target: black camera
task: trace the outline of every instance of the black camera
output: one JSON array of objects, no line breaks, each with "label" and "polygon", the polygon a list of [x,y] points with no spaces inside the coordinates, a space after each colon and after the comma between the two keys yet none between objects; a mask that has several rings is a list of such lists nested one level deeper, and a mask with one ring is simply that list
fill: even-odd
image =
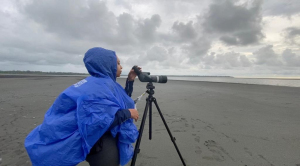
[{"label": "black camera", "polygon": [[137,66],[133,66],[133,68],[132,68],[138,76],[139,80],[142,82],[150,82],[165,83],[167,82],[167,76],[152,76],[151,77],[150,72],[141,72],[138,68]]}]

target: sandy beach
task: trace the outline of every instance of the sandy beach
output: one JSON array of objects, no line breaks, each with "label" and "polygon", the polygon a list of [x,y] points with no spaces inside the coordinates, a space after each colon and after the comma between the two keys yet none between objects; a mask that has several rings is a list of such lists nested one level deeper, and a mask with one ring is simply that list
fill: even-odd
[{"label": "sandy beach", "polygon": [[[155,97],[173,135],[176,139],[177,145],[187,165],[192,166],[274,166],[300,166],[300,88],[260,85],[252,85],[229,83],[196,82],[188,81],[170,81],[166,84],[155,84]],[[61,92],[66,88],[85,77],[58,77],[42,76],[36,77],[0,76],[0,108],[1,112],[0,121],[1,128],[0,133],[0,165],[7,166],[23,166],[32,165],[24,147],[24,140],[28,133],[43,121],[44,114]],[[148,117],[146,123],[136,164],[138,166],[152,166],[156,165],[167,166],[178,166],[183,165],[172,143],[165,127],[153,104],[152,135],[152,140],[149,140]],[[146,89],[146,84],[136,80],[134,86],[133,99],[142,94]],[[141,117],[135,124],[139,128],[144,110],[146,95],[137,105]],[[126,79],[117,79],[119,83],[124,86]],[[78,166],[88,166],[87,162],[82,162]]]}]

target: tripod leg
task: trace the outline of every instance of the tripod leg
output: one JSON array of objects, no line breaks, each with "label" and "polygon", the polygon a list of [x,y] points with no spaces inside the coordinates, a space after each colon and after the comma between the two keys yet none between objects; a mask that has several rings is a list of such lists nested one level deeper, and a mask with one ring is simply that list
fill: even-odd
[{"label": "tripod leg", "polygon": [[134,154],[132,159],[131,166],[135,166],[136,159],[137,157],[137,153],[141,152],[140,151],[139,147],[140,145],[141,140],[144,127],[146,119],[149,106],[150,103],[149,98],[146,99],[147,101],[144,112],[141,124],[139,131],[139,134],[138,139],[135,146]]},{"label": "tripod leg", "polygon": [[153,139],[152,138],[152,104],[153,100],[152,99],[154,98],[150,97],[149,102],[149,140]]},{"label": "tripod leg", "polygon": [[155,98],[153,96],[153,100],[160,115],[162,120],[163,120],[163,122],[165,126],[172,141],[181,160],[184,166],[186,166],[186,165],[183,159],[179,150],[175,141],[176,140],[175,137],[172,136],[171,131],[170,131],[168,126],[163,116],[159,107]]}]

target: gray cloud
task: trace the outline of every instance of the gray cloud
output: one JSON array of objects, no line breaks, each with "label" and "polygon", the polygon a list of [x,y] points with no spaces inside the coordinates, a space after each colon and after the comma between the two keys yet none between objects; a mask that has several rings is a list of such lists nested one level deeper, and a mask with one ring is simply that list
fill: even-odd
[{"label": "gray cloud", "polygon": [[180,42],[187,42],[192,41],[197,38],[197,34],[198,35],[195,29],[194,28],[193,23],[194,22],[190,21],[186,24],[177,21],[173,24],[172,28],[175,33],[174,36],[175,36],[174,39]]},{"label": "gray cloud", "polygon": [[273,47],[272,45],[268,45],[268,46],[261,48],[253,53],[253,54],[256,58],[256,64],[261,65],[278,66],[284,65],[283,64],[281,60],[280,55],[274,52]]},{"label": "gray cloud", "polygon": [[288,34],[289,35],[287,36],[292,38],[296,36],[300,35],[300,28],[296,27],[289,27],[291,28],[287,28],[286,30]]},{"label": "gray cloud", "polygon": [[139,39],[139,41],[149,43],[154,42],[156,41],[158,36],[157,35],[156,31],[157,29],[160,25],[162,20],[161,20],[160,16],[156,14],[157,15],[153,15],[150,19],[145,19],[138,22],[137,35]]},{"label": "gray cloud", "polygon": [[151,48],[147,51],[147,59],[151,61],[156,61],[160,62],[166,60],[168,57],[168,51],[162,47],[158,46],[155,46]]},{"label": "gray cloud", "polygon": [[51,1],[43,1],[33,0],[31,3],[24,7],[23,13],[28,16],[28,18],[33,20],[42,25],[45,29],[47,31],[61,37],[66,37],[70,39],[91,40],[98,42],[105,43],[109,45],[117,44],[116,47],[125,45],[146,44],[155,42],[157,38],[157,29],[161,23],[161,19],[159,15],[154,15],[150,18],[135,20],[130,13],[124,13],[119,16],[115,16],[107,7],[105,2],[90,0],[85,1],[75,0],[77,1],[69,0],[62,2],[58,0]]},{"label": "gray cloud", "polygon": [[296,53],[293,53],[290,49],[286,49],[284,52],[283,50],[282,57],[286,64],[286,66],[295,67],[299,67],[300,63],[300,56],[295,54]]},{"label": "gray cloud", "polygon": [[229,45],[244,45],[257,44],[264,36],[262,33],[262,27],[261,22],[262,18],[261,11],[261,5],[260,1],[254,1],[250,7],[248,7],[244,4],[245,5],[235,5],[233,1],[226,0],[221,2],[217,1],[211,5],[208,12],[204,17],[204,23],[203,21],[204,30],[209,33],[221,35],[220,40]]},{"label": "gray cloud", "polygon": [[171,47],[166,49],[168,54],[168,58],[165,60],[161,62],[160,61],[160,66],[164,68],[173,68],[171,67],[178,69],[188,69],[189,67],[189,65],[188,64],[184,64],[183,62],[186,58],[186,56],[181,54],[178,50],[180,48]]},{"label": "gray cloud", "polygon": [[184,69],[189,69],[190,65],[183,62],[187,57],[186,55],[180,53],[182,49],[175,47],[167,47],[159,45],[156,45],[146,50],[146,52],[141,51],[137,52],[135,52],[134,57],[130,58],[125,63],[130,65],[129,66],[137,65],[143,66],[143,68],[152,70],[157,68],[158,69],[171,69],[169,70],[177,69],[175,70]]},{"label": "gray cloud", "polygon": [[25,15],[32,19],[43,26],[48,32],[54,33],[60,36],[65,37],[79,39],[85,39],[94,40],[105,39],[108,43],[111,39],[111,36],[115,36],[116,19],[113,13],[109,12],[104,2],[92,1],[94,0],[82,1],[77,0],[75,1],[71,0],[61,1],[57,0],[49,1],[44,1],[34,0],[26,6],[25,6],[23,11]]},{"label": "gray cloud", "polygon": [[269,0],[264,0],[263,7],[264,13],[268,15],[283,15],[290,16],[296,14],[300,12],[300,1],[298,0],[279,1]]},{"label": "gray cloud", "polygon": [[240,55],[239,58],[239,60],[241,64],[241,66],[245,67],[249,67],[252,66],[252,62],[244,55]]},{"label": "gray cloud", "polygon": [[280,54],[275,52],[272,45],[268,45],[268,46],[263,47],[254,52],[253,54],[255,58],[255,65],[262,66],[262,67],[265,66],[277,67],[278,70],[283,67],[287,68],[292,67],[299,67],[300,61],[300,55],[298,55],[295,53],[290,49],[286,49]]},{"label": "gray cloud", "polygon": [[285,34],[286,40],[292,44],[295,44],[300,46],[300,41],[297,41],[297,38],[300,38],[300,28],[296,27],[290,27],[285,29]]},{"label": "gray cloud", "polygon": [[282,70],[281,74],[285,72],[290,71],[294,68],[299,67],[300,61],[300,55],[298,55],[289,49],[285,49],[281,54],[275,53],[272,45],[268,45],[257,50],[253,52],[253,56],[246,56],[242,54],[234,52],[229,52],[221,54],[210,53],[201,58],[201,61],[205,68],[210,69],[223,69],[246,68],[250,68],[260,70],[267,70],[267,69],[279,71]]},{"label": "gray cloud", "polygon": [[134,19],[132,15],[127,13],[124,13],[117,17],[118,23],[118,25],[115,25],[118,27],[117,36],[114,36],[114,49],[117,51],[125,53],[130,55],[131,54],[137,50],[143,50],[147,49],[155,44],[162,35],[160,35],[157,31],[161,23],[161,19],[159,15],[152,15],[151,18],[140,19],[138,20]]},{"label": "gray cloud", "polygon": [[[175,21],[172,26],[172,30],[171,33],[165,34],[162,36],[164,40],[169,45],[173,47],[175,43],[179,49],[180,48],[182,52],[180,53],[184,54],[189,60],[189,63],[194,64],[199,64],[200,61],[202,56],[204,56],[211,47],[211,41],[213,41],[209,39],[209,36],[203,35],[200,36],[200,33],[196,31],[195,24],[191,21],[190,21],[186,23]],[[175,48],[174,50],[170,52],[174,52]],[[171,56],[169,57],[172,57],[172,53]],[[178,49],[175,50],[178,51]]]},{"label": "gray cloud", "polygon": [[192,42],[187,45],[184,45],[182,48],[185,50],[189,57],[189,62],[192,64],[198,64],[201,59],[208,51],[211,47],[211,40],[208,39],[204,36],[200,37],[199,36],[198,40]]},{"label": "gray cloud", "polygon": [[[160,15],[154,15],[150,18],[136,20],[131,14],[124,13],[116,17],[113,13],[109,11],[105,3],[91,0],[83,1],[66,1],[62,2],[58,1],[40,1],[34,0],[24,6],[19,8],[21,12],[17,20],[10,24],[9,17],[0,15],[7,23],[0,31],[7,40],[0,40],[0,44],[3,46],[0,50],[3,53],[1,61],[13,61],[18,62],[22,61],[27,63],[57,65],[64,63],[79,64],[83,65],[82,60],[77,60],[77,55],[82,55],[91,47],[99,46],[117,51],[117,53],[124,54],[130,56],[134,56],[134,52],[151,46],[156,40],[158,35],[156,31],[161,23]],[[15,29],[13,34],[9,29]],[[7,29],[9,33],[3,32]]]},{"label": "gray cloud", "polygon": [[7,49],[5,50],[1,49],[0,52],[0,59],[2,59],[2,61],[19,62],[40,65],[59,65],[68,64],[81,65],[82,63],[83,55],[79,55],[67,54],[63,52],[55,51],[53,51],[49,53],[45,53],[39,52],[41,53],[34,52],[33,54],[23,49],[17,48],[10,48],[12,49]]},{"label": "gray cloud", "polygon": [[252,62],[246,56],[239,53],[233,52],[227,52],[229,53],[219,54],[211,53],[207,55],[202,58],[202,63],[204,64],[205,68],[215,68],[226,69],[230,69],[240,67],[250,67],[252,66]]},{"label": "gray cloud", "polygon": [[137,40],[134,34],[135,30],[135,21],[131,14],[125,13],[123,13],[117,18],[118,22],[118,40],[116,40],[120,42],[120,44],[128,46],[129,45],[137,43]]},{"label": "gray cloud", "polygon": [[223,36],[219,38],[221,39],[220,40],[228,44],[229,45],[238,45],[238,41],[239,42],[237,38],[236,37],[228,36]]}]

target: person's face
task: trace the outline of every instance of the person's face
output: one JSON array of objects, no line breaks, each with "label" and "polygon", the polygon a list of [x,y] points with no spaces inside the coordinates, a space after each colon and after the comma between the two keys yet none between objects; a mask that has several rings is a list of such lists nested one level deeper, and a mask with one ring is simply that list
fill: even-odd
[{"label": "person's face", "polygon": [[120,63],[120,60],[117,55],[117,72],[116,77],[120,77],[120,76],[122,72],[122,67]]}]

